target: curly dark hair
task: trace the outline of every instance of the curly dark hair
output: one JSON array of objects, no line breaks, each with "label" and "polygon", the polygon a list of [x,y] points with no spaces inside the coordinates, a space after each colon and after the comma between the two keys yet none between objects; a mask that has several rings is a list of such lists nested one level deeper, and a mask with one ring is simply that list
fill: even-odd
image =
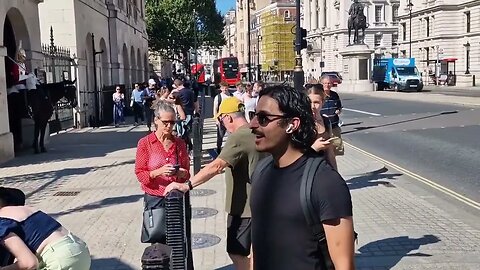
[{"label": "curly dark hair", "polygon": [[292,133],[292,143],[295,148],[305,150],[309,150],[317,137],[317,132],[314,117],[311,108],[311,102],[307,95],[304,91],[299,91],[289,86],[281,85],[276,85],[274,86],[266,87],[259,94],[260,98],[263,96],[268,96],[275,100],[278,104],[279,108],[286,117],[282,124],[287,125],[289,120],[295,117],[300,118],[300,124],[299,129]]}]

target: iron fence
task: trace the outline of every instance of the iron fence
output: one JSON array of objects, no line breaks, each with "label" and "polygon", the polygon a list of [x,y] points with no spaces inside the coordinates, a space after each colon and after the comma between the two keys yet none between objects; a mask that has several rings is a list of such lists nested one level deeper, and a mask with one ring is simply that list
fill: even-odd
[{"label": "iron fence", "polygon": [[[42,44],[42,54],[44,55],[43,64],[45,75],[45,79],[44,83],[53,83],[60,82],[64,80],[72,80],[72,69],[75,65],[74,60],[71,56],[71,51],[67,48],[55,45],[53,34],[53,28],[50,28],[50,44]],[[49,122],[50,133],[54,133],[74,126],[74,113],[72,108],[66,99],[63,99],[58,102],[54,108],[54,113]]]}]

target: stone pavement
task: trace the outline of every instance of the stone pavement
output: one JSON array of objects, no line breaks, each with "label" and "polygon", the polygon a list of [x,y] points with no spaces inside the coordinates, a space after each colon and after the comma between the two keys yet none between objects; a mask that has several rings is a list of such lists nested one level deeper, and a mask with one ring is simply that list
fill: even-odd
[{"label": "stone pavement", "polygon": [[[28,202],[58,218],[64,225],[88,243],[94,259],[92,269],[107,270],[140,269],[140,257],[146,245],[139,242],[142,210],[141,192],[133,171],[136,145],[138,139],[146,134],[146,127],[125,126],[120,128],[107,127],[95,129],[72,130],[52,137],[48,153],[40,155],[25,153],[11,162],[0,165],[0,185],[22,188],[28,195]],[[478,228],[478,214],[474,222],[462,218],[462,210],[440,200],[428,190],[419,189],[406,177],[387,168],[348,147],[345,156],[338,158],[339,169],[351,189],[354,205],[355,230],[360,234],[356,252],[357,269],[480,269],[480,232]],[[225,232],[226,216],[224,212],[224,188],[223,174],[193,191],[192,202],[195,217],[192,221],[194,237],[194,258],[196,269],[204,270],[221,269],[233,269],[225,250]],[[211,120],[206,120],[204,131],[204,149],[215,148],[215,126]],[[203,161],[208,162],[208,154]]]}]

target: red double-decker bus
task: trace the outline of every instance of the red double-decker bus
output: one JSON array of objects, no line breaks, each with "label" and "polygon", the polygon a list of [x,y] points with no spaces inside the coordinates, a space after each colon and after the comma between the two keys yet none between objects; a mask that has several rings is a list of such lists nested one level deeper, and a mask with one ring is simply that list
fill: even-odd
[{"label": "red double-decker bus", "polygon": [[234,86],[237,82],[241,81],[241,76],[239,68],[238,59],[237,57],[228,57],[224,58],[221,58],[213,61],[213,71],[214,83],[217,85],[223,81],[227,82],[230,86]]},{"label": "red double-decker bus", "polygon": [[206,78],[205,67],[203,64],[193,64],[191,67],[191,74],[197,78],[197,82],[201,84],[203,84],[206,82]]}]

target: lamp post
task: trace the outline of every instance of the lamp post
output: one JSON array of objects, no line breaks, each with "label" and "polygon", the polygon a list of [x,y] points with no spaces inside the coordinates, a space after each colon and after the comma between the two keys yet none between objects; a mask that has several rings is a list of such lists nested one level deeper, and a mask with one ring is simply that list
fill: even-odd
[{"label": "lamp post", "polygon": [[194,22],[194,57],[195,73],[194,75],[195,83],[198,79],[198,72],[197,68],[198,58],[198,50],[197,31],[197,16],[196,9],[193,10]]},{"label": "lamp post", "polygon": [[252,82],[251,63],[251,52],[250,48],[251,44],[251,39],[250,35],[251,29],[250,23],[251,25],[250,10],[250,0],[247,0],[247,49],[248,60],[247,63],[248,81]]},{"label": "lamp post", "polygon": [[301,0],[296,0],[296,35],[295,48],[296,54],[295,58],[294,79],[294,87],[299,90],[303,88],[304,82],[304,73],[302,63],[301,51],[302,47],[302,40],[301,17],[300,19],[301,11]]},{"label": "lamp post", "polygon": [[[260,42],[262,39],[262,37],[259,33],[257,36],[257,73],[256,77],[257,80],[261,80],[261,72],[260,55]],[[259,29],[258,31],[260,31]]]},{"label": "lamp post", "polygon": [[412,58],[412,10],[414,5],[413,4],[411,0],[409,0],[408,6],[409,12],[409,25],[410,23],[409,32],[409,58]]},{"label": "lamp post", "polygon": [[94,89],[95,109],[95,126],[98,127],[100,126],[100,118],[99,120],[100,115],[99,94],[97,81],[96,60],[96,56],[97,54],[101,54],[105,51],[102,50],[97,52],[95,48],[95,44],[94,35],[92,32],[91,36],[92,42],[93,62],[93,71]]},{"label": "lamp post", "polygon": [[471,46],[469,42],[465,43],[467,44],[464,44],[466,51],[466,69],[465,74],[470,74],[470,46]]}]

